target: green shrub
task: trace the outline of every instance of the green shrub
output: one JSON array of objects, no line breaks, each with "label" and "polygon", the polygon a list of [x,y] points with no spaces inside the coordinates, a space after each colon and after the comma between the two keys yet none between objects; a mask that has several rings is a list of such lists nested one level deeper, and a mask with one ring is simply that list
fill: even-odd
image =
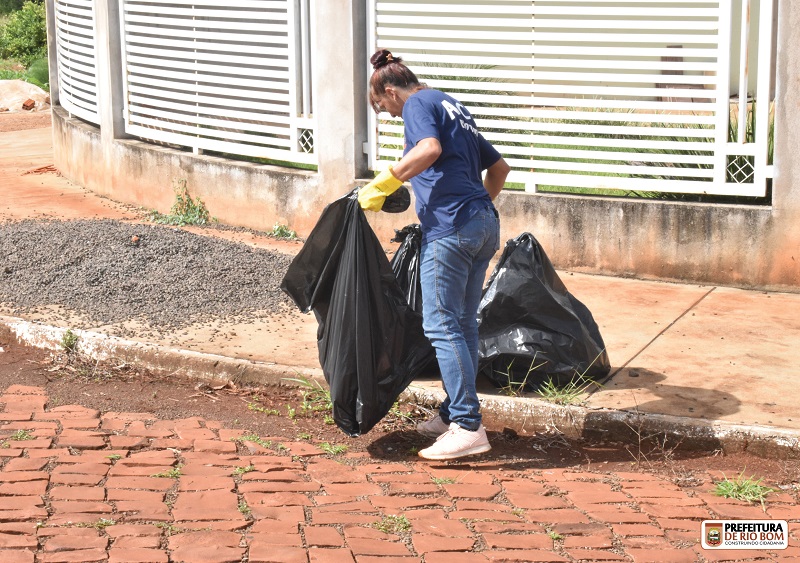
[{"label": "green shrub", "polygon": [[19,10],[22,6],[24,0],[0,0],[0,15],[12,13],[13,12]]},{"label": "green shrub", "polygon": [[46,57],[47,50],[46,18],[44,5],[26,1],[20,10],[13,12],[10,16],[0,36],[0,58],[16,59],[27,67],[38,59]]},{"label": "green shrub", "polygon": [[31,63],[24,75],[24,79],[28,82],[40,87],[41,88],[49,91],[49,66],[47,58],[40,58]]},{"label": "green shrub", "polygon": [[[25,0],[0,0],[0,15],[9,14],[19,10],[23,7]],[[44,5],[44,0],[31,0],[35,3]]]},{"label": "green shrub", "polygon": [[7,69],[0,68],[0,80],[24,80],[25,76],[25,70]]}]

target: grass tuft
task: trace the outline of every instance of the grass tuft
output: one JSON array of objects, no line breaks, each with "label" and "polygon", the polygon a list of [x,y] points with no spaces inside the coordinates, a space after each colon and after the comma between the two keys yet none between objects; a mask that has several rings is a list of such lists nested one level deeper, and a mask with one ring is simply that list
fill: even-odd
[{"label": "grass tuft", "polygon": [[594,385],[600,386],[600,384],[590,380],[585,379],[583,375],[579,374],[564,385],[559,385],[550,378],[540,386],[536,392],[539,397],[548,402],[558,405],[577,405],[584,402],[584,396],[588,389]]},{"label": "grass tuft", "polygon": [[182,473],[181,468],[182,470],[182,465],[178,465],[178,466],[162,472],[150,475],[151,477],[166,478],[170,478],[177,479],[181,477]]},{"label": "grass tuft", "polygon": [[300,413],[304,415],[317,412],[331,411],[333,407],[330,390],[325,387],[318,381],[307,378],[301,376],[297,378],[284,378],[284,380],[296,383],[302,388],[302,403],[300,406]]},{"label": "grass tuft", "polygon": [[278,239],[289,240],[297,240],[298,237],[296,232],[288,227],[288,226],[277,223],[272,227],[271,236]]},{"label": "grass tuft", "polygon": [[764,503],[765,497],[776,490],[765,486],[761,484],[763,479],[754,480],[753,476],[745,479],[743,470],[736,479],[732,480],[726,477],[721,481],[716,483],[713,492],[716,496],[720,496],[724,498],[731,498],[752,503],[759,502],[764,510],[765,508]]},{"label": "grass tuft", "polygon": [[74,353],[77,349],[79,338],[71,329],[67,329],[63,335],[60,344],[63,349],[68,353]]},{"label": "grass tuft", "polygon": [[26,441],[35,439],[34,435],[28,430],[20,429],[15,432],[8,437],[8,440],[19,441]]},{"label": "grass tuft", "polygon": [[162,214],[155,210],[149,213],[148,219],[154,223],[179,226],[192,225],[205,225],[216,220],[209,216],[210,215],[203,201],[198,197],[193,199],[188,192],[186,179],[174,180],[173,187],[175,194],[175,200],[169,214]]},{"label": "grass tuft", "polygon": [[512,358],[507,367],[505,372],[495,370],[495,373],[504,377],[500,379],[507,382],[500,388],[500,392],[508,396],[519,397],[525,392],[528,381],[532,373],[546,364],[546,361],[536,365],[536,356],[537,352],[535,352],[525,375],[521,381],[514,381],[512,368],[516,358]]},{"label": "grass tuft", "polygon": [[399,533],[408,532],[411,528],[411,524],[405,515],[385,515],[380,521],[373,524],[374,528],[385,533]]},{"label": "grass tuft", "polygon": [[333,455],[337,455],[345,453],[348,449],[347,446],[341,445],[331,444],[326,442],[319,445],[320,449],[321,449],[327,453]]}]

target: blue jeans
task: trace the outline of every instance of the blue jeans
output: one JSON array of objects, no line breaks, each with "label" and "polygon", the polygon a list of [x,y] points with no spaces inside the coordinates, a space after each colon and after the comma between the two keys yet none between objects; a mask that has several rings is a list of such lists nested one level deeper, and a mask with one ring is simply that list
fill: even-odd
[{"label": "blue jeans", "polygon": [[423,307],[423,328],[435,351],[447,397],[440,407],[440,415],[445,422],[454,422],[468,430],[476,430],[482,425],[476,386],[478,363],[478,329],[477,314],[489,262],[499,248],[499,221],[493,208],[486,208],[477,214],[457,232],[426,244],[421,249],[421,280]]}]

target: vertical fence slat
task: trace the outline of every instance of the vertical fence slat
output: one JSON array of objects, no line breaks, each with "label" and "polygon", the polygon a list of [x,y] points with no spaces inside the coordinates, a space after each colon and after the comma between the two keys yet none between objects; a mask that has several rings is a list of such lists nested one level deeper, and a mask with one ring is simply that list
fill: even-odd
[{"label": "vertical fence slat", "polygon": [[741,23],[739,48],[739,78],[738,103],[737,139],[740,144],[746,143],[746,125],[747,121],[746,117],[748,112],[749,52],[748,48],[750,37],[750,17],[751,11],[750,0],[742,0],[741,5]]},{"label": "vertical fence slat", "polygon": [[757,58],[758,62],[756,88],[755,142],[757,146],[755,161],[755,185],[766,187],[767,179],[772,177],[772,164],[769,160],[769,151],[773,132],[771,127],[772,103],[772,71],[773,66],[772,53],[772,42],[763,39],[773,36],[773,23],[775,4],[774,0],[761,0],[759,8],[759,37]]}]

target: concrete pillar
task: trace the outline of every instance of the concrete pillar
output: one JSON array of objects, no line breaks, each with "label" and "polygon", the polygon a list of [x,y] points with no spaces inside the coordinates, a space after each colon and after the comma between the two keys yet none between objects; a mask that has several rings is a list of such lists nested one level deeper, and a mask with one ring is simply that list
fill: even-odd
[{"label": "concrete pillar", "polygon": [[800,83],[800,3],[782,0],[778,2],[778,31],[776,67],[775,151],[774,158],[775,169],[773,207],[777,210],[797,210],[800,206],[800,161],[797,157],[797,152],[800,147]]},{"label": "concrete pillar", "polygon": [[55,106],[59,101],[59,88],[57,58],[56,31],[55,8],[55,0],[46,0],[45,4],[46,10],[47,44],[49,78],[51,107]]},{"label": "concrete pillar", "polygon": [[778,31],[776,57],[776,99],[774,153],[773,208],[774,231],[765,248],[766,253],[771,255],[771,265],[769,279],[777,279],[790,286],[800,286],[800,197],[800,161],[797,157],[800,142],[800,3],[789,0],[778,0]]},{"label": "concrete pillar", "polygon": [[116,0],[95,0],[95,25],[97,88],[102,150],[104,156],[103,161],[106,171],[104,175],[106,186],[110,186],[115,160],[113,153],[114,139],[125,138],[123,111],[124,107],[123,78],[121,52],[120,2]]},{"label": "concrete pillar", "polygon": [[314,73],[313,80],[314,113],[316,120],[315,147],[318,157],[322,203],[327,203],[334,197],[341,195],[353,187],[355,179],[364,176],[368,162],[361,146],[367,141],[366,68],[369,55],[366,51],[366,3],[361,0],[318,0],[313,3],[312,37],[316,41],[312,52]]}]

